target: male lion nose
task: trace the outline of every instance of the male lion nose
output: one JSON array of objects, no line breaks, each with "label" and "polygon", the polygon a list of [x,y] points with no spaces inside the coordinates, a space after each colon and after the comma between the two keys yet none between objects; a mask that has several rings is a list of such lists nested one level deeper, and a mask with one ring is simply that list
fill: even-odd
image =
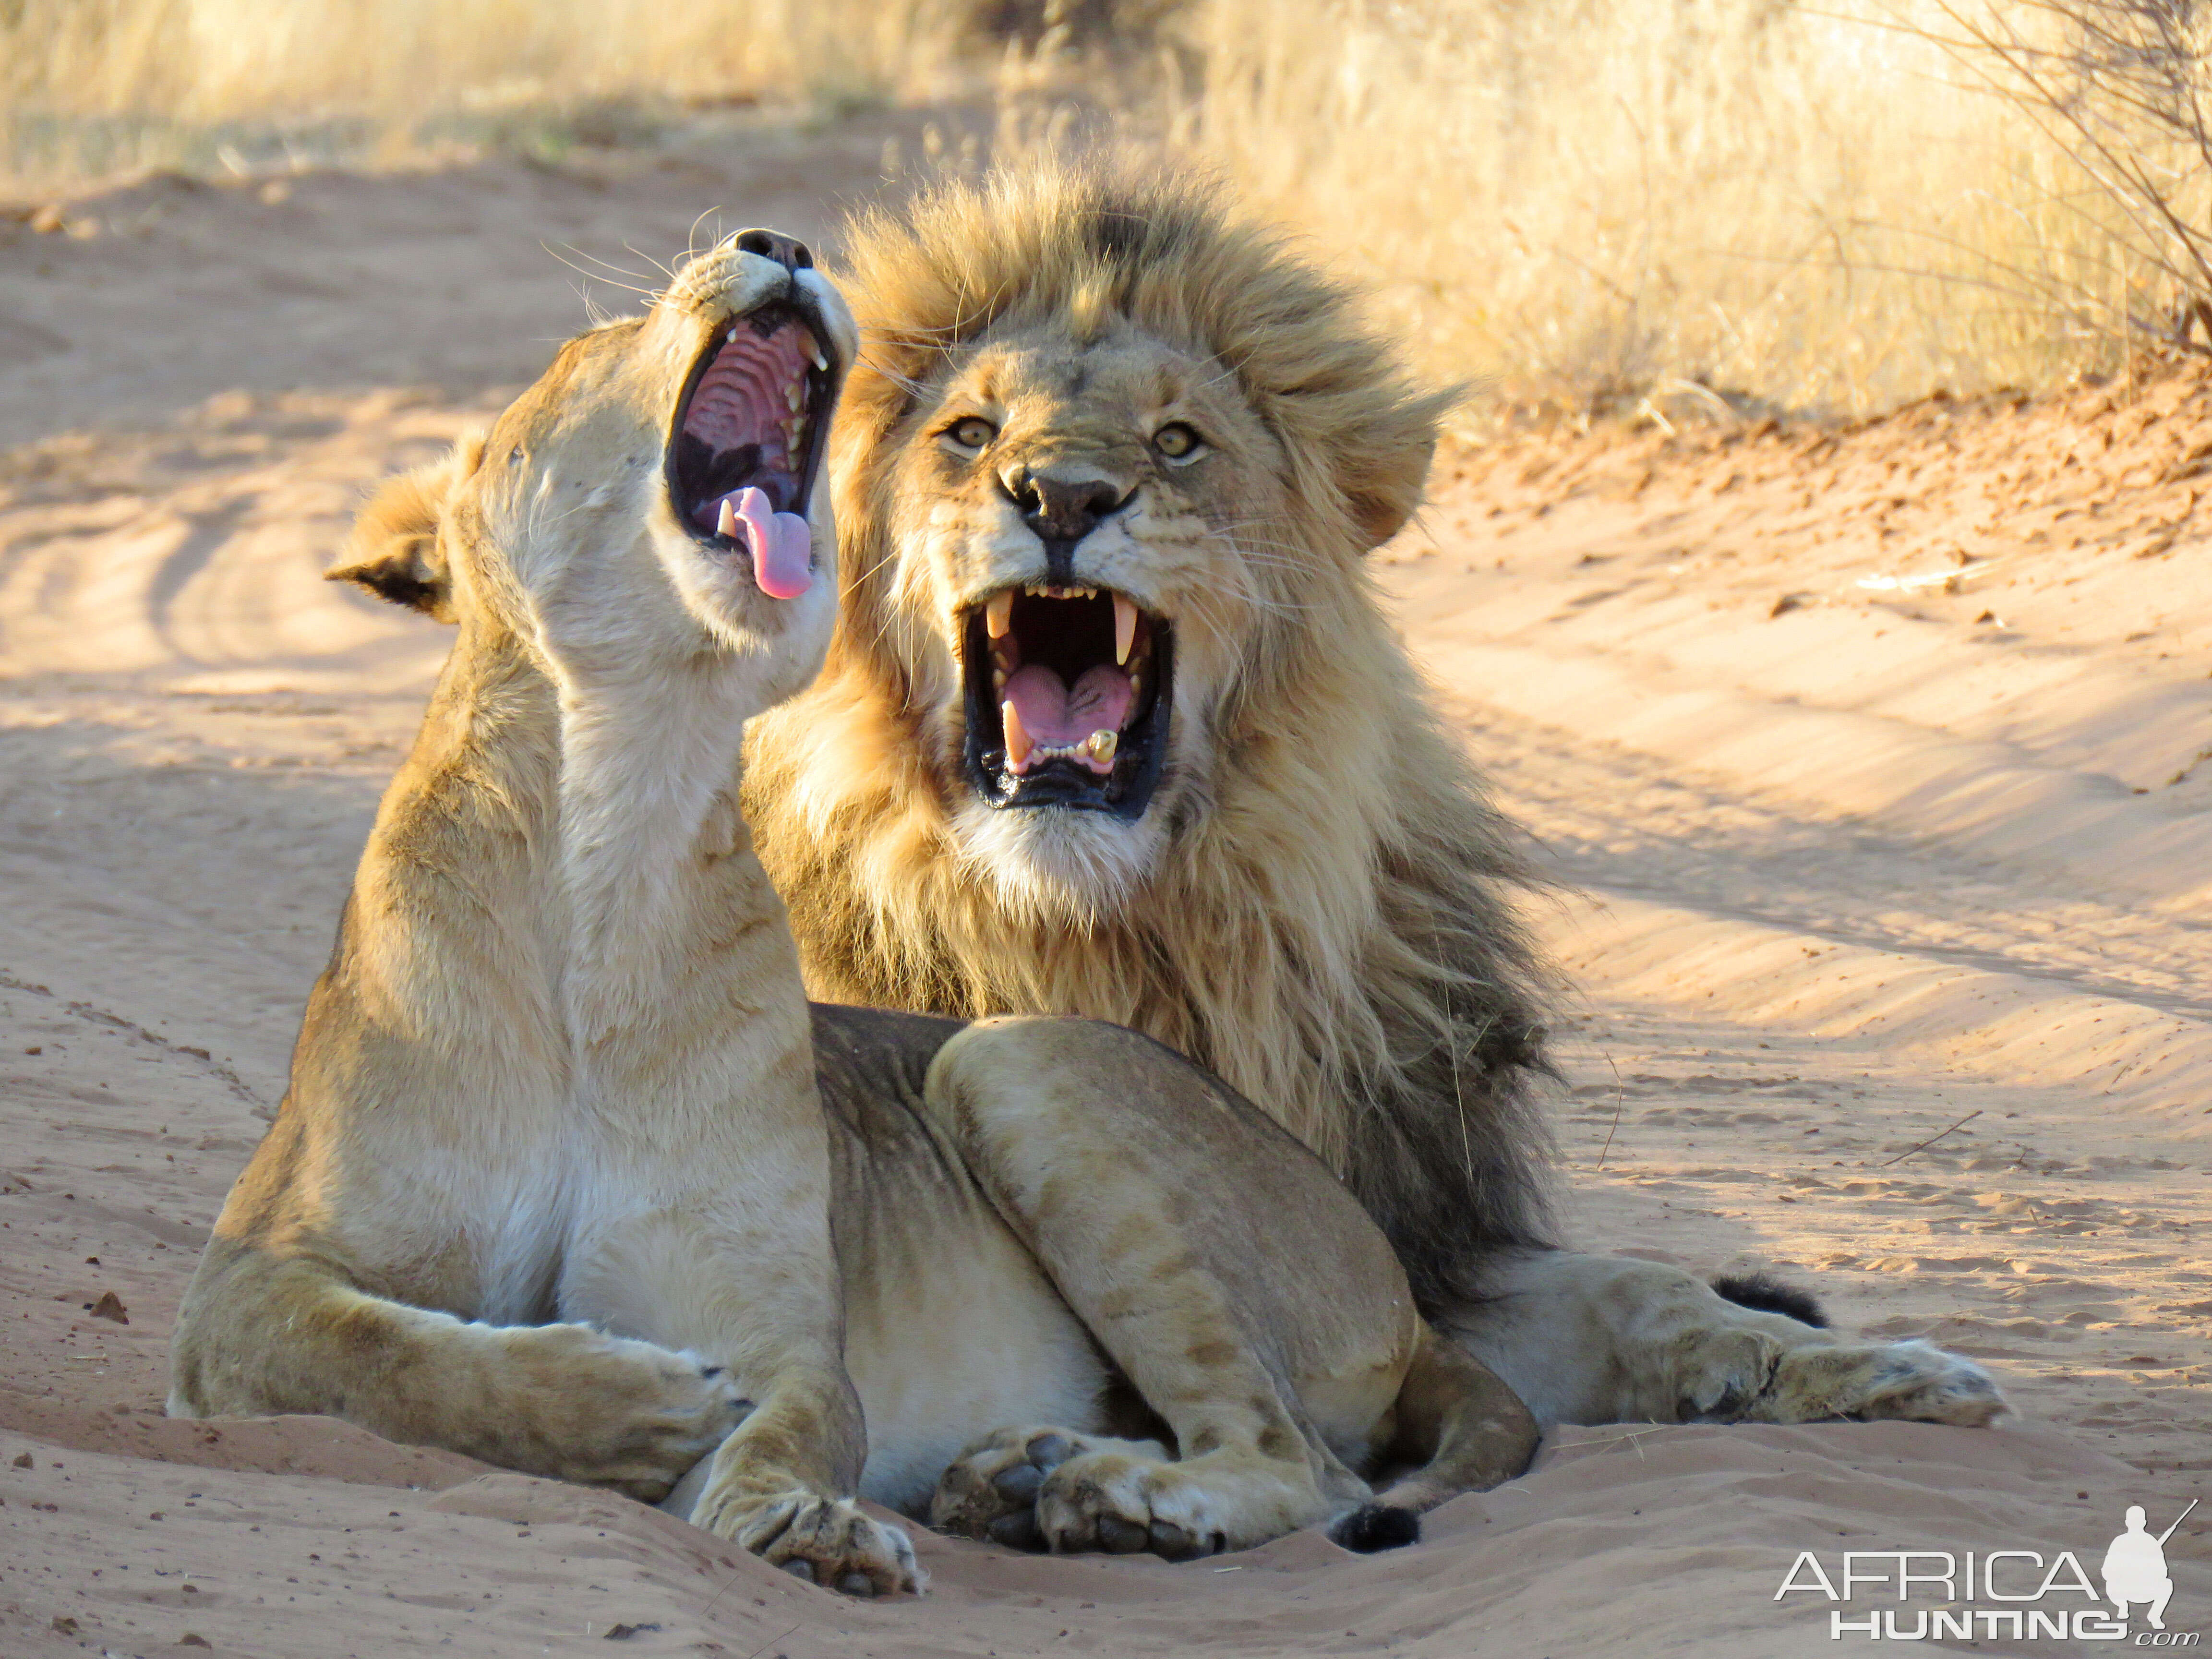
[{"label": "male lion nose", "polygon": [[810,252],[804,244],[782,234],[763,229],[753,229],[741,233],[735,245],[742,252],[773,259],[792,271],[812,267],[813,262]]},{"label": "male lion nose", "polygon": [[1024,471],[1002,480],[1023,514],[1025,523],[1045,545],[1048,572],[1055,581],[1071,581],[1073,548],[1106,516],[1126,504],[1131,495],[1113,481],[1093,475],[1073,479]]}]

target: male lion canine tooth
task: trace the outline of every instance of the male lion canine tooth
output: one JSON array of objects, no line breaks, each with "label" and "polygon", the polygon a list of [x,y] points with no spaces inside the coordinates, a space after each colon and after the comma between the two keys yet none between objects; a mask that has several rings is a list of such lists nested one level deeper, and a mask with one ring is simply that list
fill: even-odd
[{"label": "male lion canine tooth", "polygon": [[1021,722],[1017,708],[1012,700],[1001,702],[1001,714],[1008,763],[1011,769],[1018,773],[1024,768],[1031,755],[1033,745]]},{"label": "male lion canine tooth", "polygon": [[1118,592],[1114,594],[1116,664],[1127,665],[1133,643],[1137,620],[1137,609],[1131,601]]},{"label": "male lion canine tooth", "polygon": [[715,533],[735,539],[738,534],[739,524],[732,497],[726,495],[720,501]]},{"label": "male lion canine tooth", "polygon": [[994,640],[1004,636],[1009,630],[1011,623],[1011,611],[1013,596],[1011,588],[1000,590],[987,602],[986,611],[987,630],[988,636]]}]

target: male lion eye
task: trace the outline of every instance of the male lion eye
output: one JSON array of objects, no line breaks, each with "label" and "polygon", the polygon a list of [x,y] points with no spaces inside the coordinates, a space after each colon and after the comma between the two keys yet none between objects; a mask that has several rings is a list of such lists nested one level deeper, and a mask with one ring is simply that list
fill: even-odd
[{"label": "male lion eye", "polygon": [[997,429],[991,422],[980,417],[970,416],[961,420],[948,429],[946,434],[957,446],[972,450],[981,450],[997,436]]},{"label": "male lion eye", "polygon": [[1202,440],[1192,428],[1183,423],[1175,422],[1163,427],[1154,434],[1153,444],[1162,455],[1171,461],[1193,458],[1202,447]]}]

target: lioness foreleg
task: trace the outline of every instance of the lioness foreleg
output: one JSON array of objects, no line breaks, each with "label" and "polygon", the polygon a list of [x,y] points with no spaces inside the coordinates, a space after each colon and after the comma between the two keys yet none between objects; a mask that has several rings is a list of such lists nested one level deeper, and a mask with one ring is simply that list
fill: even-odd
[{"label": "lioness foreleg", "polygon": [[[839,1299],[819,1174],[798,1158],[773,1180],[745,1182],[745,1192],[702,1194],[601,1223],[579,1241],[560,1291],[563,1312],[709,1355],[724,1364],[748,1399],[744,1419],[678,1487],[665,1506],[806,1581],[860,1596],[922,1589],[926,1582],[904,1531],[869,1516],[853,1498],[867,1448],[860,1401],[841,1359]],[[776,1169],[770,1133],[756,1123],[756,1164]]]},{"label": "lioness foreleg", "polygon": [[[934,1515],[984,1528],[1032,1499],[1039,1539],[1051,1549],[1152,1550],[1172,1557],[1245,1547],[1353,1509],[1370,1492],[1340,1459],[1386,1418],[1417,1339],[1418,1323],[1387,1246],[1322,1167],[1263,1118],[1166,1048],[1120,1028],[1076,1020],[1012,1019],[981,1022],[946,1042],[931,1066],[925,1094],[934,1121],[1072,1308],[1172,1435],[1178,1455],[1042,1425],[994,1437],[967,1454],[941,1483]],[[1224,1177],[1239,1184],[1235,1203],[1207,1200]]]},{"label": "lioness foreleg", "polygon": [[217,1238],[209,1247],[179,1310],[167,1411],[179,1417],[301,1413],[338,1415],[397,1442],[441,1447],[528,1473],[612,1487],[648,1502],[657,1499],[732,1431],[743,1408],[731,1376],[696,1355],[610,1335],[588,1325],[493,1326],[368,1294],[324,1261]]}]

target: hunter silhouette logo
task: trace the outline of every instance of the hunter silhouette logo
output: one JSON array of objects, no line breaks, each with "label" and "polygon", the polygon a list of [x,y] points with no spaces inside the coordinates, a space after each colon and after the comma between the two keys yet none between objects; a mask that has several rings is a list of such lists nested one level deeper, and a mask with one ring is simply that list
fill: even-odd
[{"label": "hunter silhouette logo", "polygon": [[2106,1553],[2100,1571],[2108,1599],[2113,1603],[2119,1619],[2127,1620],[2132,1602],[2147,1605],[2146,1620],[2154,1631],[2165,1631],[2163,1615],[2174,1588],[2166,1569],[2163,1546],[2197,1503],[2194,1498],[2173,1523],[2154,1539],[2146,1530],[2146,1510],[2140,1505],[2130,1505],[2124,1518],[2126,1529],[2112,1541]]},{"label": "hunter silhouette logo", "polygon": [[[2198,1502],[2193,1498],[2161,1533],[2150,1533],[2145,1508],[2132,1504],[2124,1510],[2123,1531],[2106,1547],[2100,1563],[2101,1596],[2075,1552],[2011,1548],[1963,1553],[1936,1550],[1848,1551],[1831,1565],[1812,1551],[1800,1552],[1773,1595],[1778,1602],[1795,1593],[1810,1594],[1838,1605],[1828,1609],[1831,1639],[1860,1635],[1874,1640],[1987,1639],[2129,1642],[2131,1646],[2154,1649],[2197,1647],[2200,1632],[2168,1631],[2164,1618],[2174,1591],[2165,1547]],[[1842,1610],[1855,1601],[1893,1604]],[[2139,1608],[2144,1628],[2132,1630],[2130,1620]]]}]

